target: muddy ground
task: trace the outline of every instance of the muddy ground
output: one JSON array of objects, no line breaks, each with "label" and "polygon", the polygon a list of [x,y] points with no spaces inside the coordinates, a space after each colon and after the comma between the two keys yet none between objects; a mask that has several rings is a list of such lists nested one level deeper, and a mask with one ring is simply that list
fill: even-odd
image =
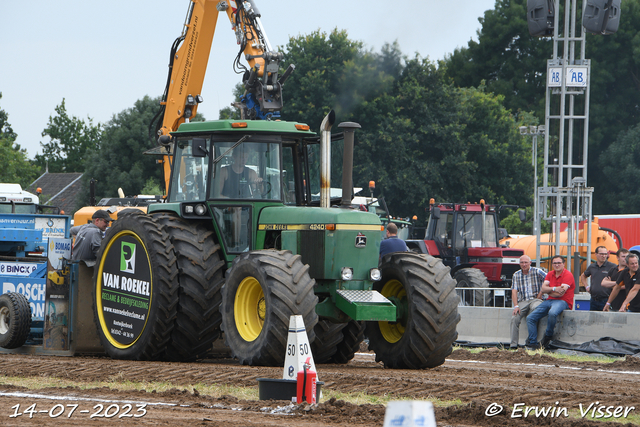
[{"label": "muddy ground", "polygon": [[[384,426],[385,407],[381,405],[353,405],[340,400],[325,400],[316,405],[294,405],[286,401],[248,401],[229,396],[217,398],[201,395],[192,384],[220,384],[257,388],[257,378],[281,378],[283,368],[247,367],[227,359],[208,360],[196,363],[133,362],[94,357],[77,357],[73,358],[15,355],[0,355],[0,375],[12,377],[54,377],[80,385],[90,381],[162,381],[188,387],[190,391],[146,392],[118,391],[107,387],[89,390],[73,387],[33,390],[0,384],[0,425],[145,425],[178,426],[297,426],[301,427]],[[617,426],[629,424],[623,413],[640,416],[640,359],[631,357],[611,364],[566,362],[543,355],[529,355],[523,349],[516,352],[491,349],[478,354],[458,349],[437,369],[417,371],[390,370],[375,362],[373,354],[359,353],[348,365],[318,365],[319,379],[324,382],[323,389],[347,393],[363,393],[400,399],[437,399],[448,401],[459,399],[462,404],[434,410],[438,426],[536,426],[543,425],[566,426]],[[590,405],[609,408],[614,415],[618,406],[618,423],[589,421],[585,418],[564,417],[565,412],[580,417],[580,409],[591,414]],[[535,416],[535,411],[550,408],[546,415]],[[534,409],[524,418],[527,406]],[[98,417],[91,418],[99,409],[103,405]]]}]

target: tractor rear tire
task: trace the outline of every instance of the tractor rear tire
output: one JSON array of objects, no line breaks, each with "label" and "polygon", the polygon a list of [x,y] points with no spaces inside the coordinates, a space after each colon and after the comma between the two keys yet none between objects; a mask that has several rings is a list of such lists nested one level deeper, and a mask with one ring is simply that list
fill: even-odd
[{"label": "tractor rear tire", "polygon": [[221,289],[224,282],[223,271],[225,263],[220,256],[220,245],[215,242],[215,232],[205,224],[184,220],[172,214],[160,213],[153,215],[154,219],[164,226],[174,247],[179,272],[178,277],[179,286],[177,314],[170,342],[166,349],[166,360],[186,362],[205,357],[211,352],[213,342],[220,337],[220,327],[222,319],[220,310],[222,298]]},{"label": "tractor rear tire", "polygon": [[396,304],[399,317],[396,322],[378,321],[367,322],[366,334],[369,339],[369,348],[375,352],[377,362],[383,362],[386,367],[398,369],[414,369],[433,368],[441,365],[452,351],[452,344],[457,338],[456,326],[460,319],[458,312],[458,297],[455,291],[455,282],[449,274],[450,269],[444,265],[440,259],[427,255],[419,255],[406,252],[399,252],[386,255],[381,260],[382,279],[373,285],[376,290]]},{"label": "tractor rear tire", "polygon": [[346,327],[346,323],[335,323],[325,320],[319,320],[314,329],[315,335],[315,339],[311,344],[315,364],[332,363],[332,357],[336,354],[338,345],[343,341],[343,334],[342,330]]},{"label": "tractor rear tire", "polygon": [[108,231],[98,254],[94,277],[94,313],[99,336],[106,353],[113,359],[146,360],[161,360],[170,339],[176,316],[178,301],[178,272],[176,256],[169,236],[164,227],[151,216],[141,212],[137,213],[132,212],[119,218]]},{"label": "tractor rear tire", "polygon": [[355,353],[359,350],[360,346],[364,339],[366,323],[353,320],[350,320],[342,330],[343,338],[336,348],[336,353],[331,357],[331,362],[338,364],[346,364],[354,357]]},{"label": "tractor rear tire", "polygon": [[222,323],[226,343],[240,363],[245,365],[280,366],[284,365],[290,319],[292,315],[302,315],[310,345],[315,339],[314,329],[319,319],[315,310],[318,299],[314,292],[315,281],[308,274],[309,266],[302,263],[301,257],[288,251],[261,250],[241,254],[235,258],[222,290]]},{"label": "tractor rear tire", "polygon": [[7,349],[13,349],[21,347],[26,341],[30,331],[32,317],[31,308],[28,300],[25,295],[15,292],[11,292],[0,295],[0,347]]},{"label": "tractor rear tire", "polygon": [[[485,275],[481,270],[474,268],[464,268],[459,270],[454,274],[454,278],[457,288],[489,288],[489,283]],[[461,300],[460,305],[467,306],[486,307],[492,305],[492,291],[484,290],[479,290],[473,291],[469,289],[461,291]]]}]

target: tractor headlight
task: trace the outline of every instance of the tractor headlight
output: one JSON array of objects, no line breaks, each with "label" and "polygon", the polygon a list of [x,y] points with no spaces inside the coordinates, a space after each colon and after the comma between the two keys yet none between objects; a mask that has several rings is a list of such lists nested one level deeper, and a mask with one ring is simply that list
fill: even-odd
[{"label": "tractor headlight", "polygon": [[341,271],[341,277],[343,281],[349,281],[353,279],[353,269],[348,267],[343,267]]},{"label": "tractor headlight", "polygon": [[203,215],[206,213],[206,209],[204,205],[203,204],[199,204],[195,206],[195,211],[196,215],[202,216]]},{"label": "tractor headlight", "polygon": [[370,270],[370,277],[371,281],[379,281],[381,278],[381,273],[379,269],[375,268],[374,268]]},{"label": "tractor headlight", "polygon": [[192,214],[194,210],[193,206],[189,205],[186,205],[184,208],[186,214]]}]

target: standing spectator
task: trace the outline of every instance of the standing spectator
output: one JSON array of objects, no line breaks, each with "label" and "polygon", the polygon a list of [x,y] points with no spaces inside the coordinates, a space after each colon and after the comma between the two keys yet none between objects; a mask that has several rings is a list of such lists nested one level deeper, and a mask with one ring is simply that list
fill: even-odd
[{"label": "standing spectator", "polygon": [[609,300],[604,307],[604,311],[608,311],[612,301],[616,298],[622,287],[623,284],[626,292],[626,297],[618,311],[623,312],[627,311],[634,312],[640,312],[640,297],[637,292],[640,291],[640,284],[637,273],[639,267],[637,254],[629,254],[627,258],[627,267],[619,276],[609,298]]},{"label": "standing spectator", "polygon": [[70,234],[76,236],[72,252],[72,260],[84,260],[87,266],[92,267],[95,265],[98,251],[102,242],[104,232],[113,220],[105,210],[97,210],[92,216],[92,222],[87,224],[70,228]]},{"label": "standing spectator", "polygon": [[[563,257],[556,255],[552,260],[553,271],[548,273],[542,285],[542,292],[550,295],[548,299],[544,301],[527,317],[528,335],[526,345],[530,348],[537,349],[541,347],[546,349],[551,340],[552,340],[558,316],[566,309],[572,309],[575,286],[575,282],[571,273],[565,269],[565,261]],[[548,315],[547,327],[541,344],[537,342],[539,320]]]},{"label": "standing spectator", "polygon": [[[609,271],[616,265],[608,261],[609,251],[603,246],[596,247],[596,261],[588,266],[584,273],[582,273],[579,279],[580,285],[584,286],[587,292],[591,293],[590,306],[590,311],[602,311],[611,291],[611,287],[603,287],[602,280],[609,276]],[[590,282],[590,286],[587,282],[587,277],[591,277]]]},{"label": "standing spectator", "polygon": [[[618,265],[613,268],[609,271],[608,277],[602,281],[602,286],[613,289],[619,276],[625,269],[627,265],[626,261],[629,251],[623,248],[622,248],[617,251],[616,255],[618,261]],[[618,311],[624,301],[626,297],[626,292],[619,292],[617,296],[611,303],[610,308],[615,311]]]},{"label": "standing spectator", "polygon": [[542,296],[541,287],[544,281],[546,275],[545,271],[536,267],[531,267],[531,260],[529,256],[524,255],[520,257],[519,262],[521,269],[513,274],[512,283],[512,299],[514,306],[510,325],[511,337],[510,350],[516,350],[518,347],[520,320],[537,308],[542,301]]},{"label": "standing spectator", "polygon": [[395,223],[389,222],[386,228],[386,239],[383,240],[380,245],[380,259],[385,255],[389,253],[396,252],[407,252],[408,250],[405,242],[397,237],[397,227]]}]

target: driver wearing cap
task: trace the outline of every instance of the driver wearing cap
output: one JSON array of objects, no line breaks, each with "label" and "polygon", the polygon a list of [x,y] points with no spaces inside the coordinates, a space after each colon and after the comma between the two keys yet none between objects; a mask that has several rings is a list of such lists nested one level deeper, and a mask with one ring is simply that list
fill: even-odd
[{"label": "driver wearing cap", "polygon": [[84,225],[73,227],[70,229],[71,236],[76,236],[72,252],[72,260],[83,260],[87,266],[92,267],[95,265],[98,251],[100,247],[104,233],[107,228],[113,220],[107,211],[103,210],[97,210],[92,216],[92,222]]}]

